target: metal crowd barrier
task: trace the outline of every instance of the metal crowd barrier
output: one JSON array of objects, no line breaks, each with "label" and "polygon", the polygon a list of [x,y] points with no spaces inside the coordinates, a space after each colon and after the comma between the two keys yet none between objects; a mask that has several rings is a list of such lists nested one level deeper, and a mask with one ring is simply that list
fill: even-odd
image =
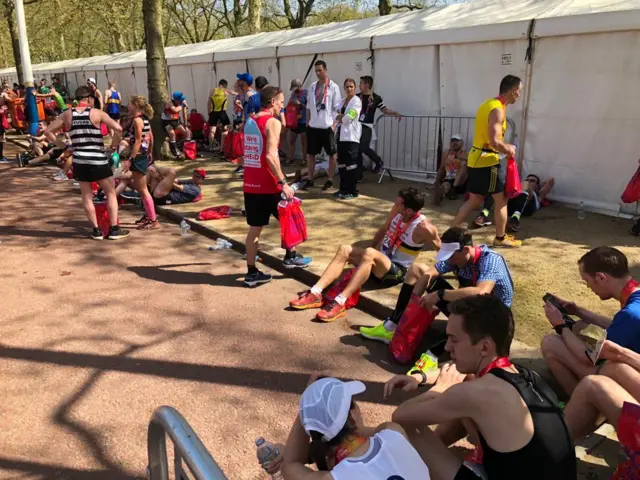
[{"label": "metal crowd barrier", "polygon": [[[389,174],[393,180],[391,172],[410,174],[428,180],[435,177],[443,151],[448,148],[451,136],[460,134],[464,142],[464,149],[468,152],[472,145],[475,117],[467,116],[407,115],[399,117],[383,115],[377,118],[374,126],[376,135],[376,152],[384,159],[385,168],[382,172],[378,184],[382,181],[385,174]],[[512,143],[515,138],[515,123],[507,117],[507,129],[505,133],[505,141]]]},{"label": "metal crowd barrier", "polygon": [[152,480],[169,480],[169,474],[166,441],[166,433],[170,437],[174,445],[174,460],[175,472],[173,477],[177,480],[185,480],[189,479],[182,466],[183,458],[195,480],[227,480],[227,478],[199,438],[181,414],[173,408],[168,406],[160,406],[153,414],[149,424],[147,442],[149,463],[147,470],[147,479]]}]

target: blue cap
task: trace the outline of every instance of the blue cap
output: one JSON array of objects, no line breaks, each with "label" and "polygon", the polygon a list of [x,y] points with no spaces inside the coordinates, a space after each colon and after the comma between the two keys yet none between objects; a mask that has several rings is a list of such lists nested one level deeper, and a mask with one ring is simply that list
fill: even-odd
[{"label": "blue cap", "polygon": [[238,80],[245,81],[248,85],[252,85],[254,80],[251,74],[247,72],[248,73],[238,73],[237,76]]},{"label": "blue cap", "polygon": [[172,95],[172,100],[179,102],[184,102],[185,98],[184,94],[181,92],[174,92]]}]

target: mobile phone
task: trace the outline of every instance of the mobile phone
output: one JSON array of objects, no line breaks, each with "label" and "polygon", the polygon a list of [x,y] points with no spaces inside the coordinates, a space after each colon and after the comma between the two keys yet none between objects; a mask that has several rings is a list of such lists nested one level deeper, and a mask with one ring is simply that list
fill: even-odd
[{"label": "mobile phone", "polygon": [[569,315],[566,309],[559,303],[557,299],[552,293],[547,293],[543,296],[543,300],[545,303],[549,303],[559,310],[562,315],[565,322],[570,329],[572,328],[575,322]]}]

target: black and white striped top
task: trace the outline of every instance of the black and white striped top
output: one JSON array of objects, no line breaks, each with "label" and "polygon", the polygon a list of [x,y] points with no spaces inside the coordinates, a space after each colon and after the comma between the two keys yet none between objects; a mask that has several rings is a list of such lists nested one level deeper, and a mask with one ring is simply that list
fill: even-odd
[{"label": "black and white striped top", "polygon": [[[141,118],[143,122],[141,145],[140,152],[145,154],[148,149],[151,129],[150,121],[146,116],[142,115],[135,118]],[[131,125],[128,132],[130,137],[129,142],[132,147],[135,142],[135,133],[133,119]]]},{"label": "black and white striped top", "polygon": [[72,122],[69,134],[72,142],[73,154],[73,162],[78,164],[93,165],[95,166],[108,165],[108,160],[104,145],[103,137],[100,128],[93,125],[90,119],[90,114],[91,108],[89,107],[82,112],[72,109]]}]

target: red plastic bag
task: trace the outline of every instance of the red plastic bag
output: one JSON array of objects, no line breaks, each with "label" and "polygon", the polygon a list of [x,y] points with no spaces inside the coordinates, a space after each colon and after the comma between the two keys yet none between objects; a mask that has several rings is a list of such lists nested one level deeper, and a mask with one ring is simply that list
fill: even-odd
[{"label": "red plastic bag", "polygon": [[393,336],[390,346],[391,353],[396,361],[400,363],[407,363],[412,360],[421,341],[425,333],[436,317],[439,312],[438,308],[430,311],[423,308],[420,304],[420,297],[416,295],[412,294],[411,300],[406,308]]},{"label": "red plastic bag", "polygon": [[213,207],[202,210],[197,216],[197,220],[201,221],[210,220],[229,218],[232,212],[232,207],[227,205]]},{"label": "red plastic bag", "polygon": [[513,198],[519,195],[522,191],[522,183],[520,177],[516,160],[512,157],[510,157],[507,162],[506,176],[505,181],[505,195],[509,198]]},{"label": "red plastic bag", "polygon": [[234,132],[232,139],[231,154],[231,158],[238,158],[244,156],[244,132]]},{"label": "red plastic bag", "polygon": [[101,124],[100,129],[101,129],[101,133],[103,137],[108,136],[109,132],[107,127],[105,124]]},{"label": "red plastic bag", "polygon": [[[341,279],[332,286],[323,296],[323,306],[326,305],[335,299],[335,297],[343,292],[355,272],[356,268],[351,268],[345,272]],[[345,302],[345,308],[350,309],[356,306],[359,300],[360,294],[360,289],[359,289],[351,295]]]},{"label": "red plastic bag", "polygon": [[611,480],[637,480],[640,476],[640,405],[624,402],[616,429],[617,430],[618,438],[629,460],[627,460],[619,464]]},{"label": "red plastic bag", "polygon": [[191,160],[195,160],[197,156],[197,146],[195,141],[193,140],[189,140],[191,141],[185,141],[183,145],[183,152],[185,156],[186,159]]},{"label": "red plastic bag", "polygon": [[632,203],[636,202],[640,200],[640,166],[637,170],[629,182],[621,197],[622,203]]},{"label": "red plastic bag", "polygon": [[307,235],[306,222],[300,205],[302,200],[295,198],[289,201],[283,200],[278,205],[278,214],[281,231],[281,246],[285,249],[291,249],[307,240]]},{"label": "red plastic bag", "polygon": [[230,159],[231,159],[233,136],[236,132],[231,131],[229,132],[228,132],[224,139],[223,148],[223,154],[225,158]]},{"label": "red plastic bag", "polygon": [[111,224],[106,202],[98,202],[94,204],[95,208],[98,226],[105,237],[109,232]]}]

